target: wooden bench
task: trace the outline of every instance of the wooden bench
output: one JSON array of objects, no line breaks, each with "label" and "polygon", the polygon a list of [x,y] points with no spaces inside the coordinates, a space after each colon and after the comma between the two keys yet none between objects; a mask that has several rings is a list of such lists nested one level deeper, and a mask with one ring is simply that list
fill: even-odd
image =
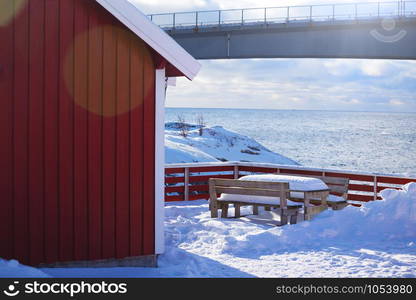
[{"label": "wooden bench", "polygon": [[[229,179],[221,179],[211,178],[209,182],[210,202],[211,218],[218,218],[218,209],[222,209],[221,218],[228,218],[228,209],[230,204],[233,204],[235,209],[235,217],[237,218],[241,217],[241,213],[240,208],[243,206],[253,206],[253,214],[258,214],[258,207],[272,208],[280,208],[280,216],[281,220],[280,225],[287,225],[289,220],[291,224],[296,224],[299,210],[303,205],[288,205],[287,199],[289,198],[289,183],[273,182],[245,181]],[[266,203],[259,200],[247,201],[243,201],[237,198],[235,200],[227,199],[223,201],[218,199],[218,195],[222,193],[233,195],[240,195],[272,197],[276,197],[276,204],[270,203],[270,200]]]},{"label": "wooden bench", "polygon": [[[302,175],[298,175],[286,174],[293,176],[310,177],[317,178],[321,180],[328,186],[330,195],[336,196],[345,199],[342,201],[332,201],[330,196],[326,201],[327,205],[334,210],[340,210],[348,206],[349,204],[347,200],[348,196],[348,192],[349,180],[348,178],[330,177],[322,176]],[[311,204],[316,205],[321,205],[322,201],[312,196],[310,200],[309,200]],[[294,202],[304,202],[304,197],[295,197],[291,196],[289,199]]]}]

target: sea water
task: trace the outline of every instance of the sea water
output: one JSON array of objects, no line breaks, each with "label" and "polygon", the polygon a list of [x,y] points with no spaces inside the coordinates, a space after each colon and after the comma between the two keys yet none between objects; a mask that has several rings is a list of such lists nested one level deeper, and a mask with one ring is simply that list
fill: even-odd
[{"label": "sea water", "polygon": [[182,115],[188,123],[196,123],[197,117],[202,114],[208,126],[220,126],[244,135],[250,136],[271,150],[290,158],[305,166],[313,167],[350,170],[390,174],[416,175],[416,113],[347,112],[323,111],[256,110],[250,109],[204,109],[182,108],[166,108],[166,121],[176,121],[178,116]]}]

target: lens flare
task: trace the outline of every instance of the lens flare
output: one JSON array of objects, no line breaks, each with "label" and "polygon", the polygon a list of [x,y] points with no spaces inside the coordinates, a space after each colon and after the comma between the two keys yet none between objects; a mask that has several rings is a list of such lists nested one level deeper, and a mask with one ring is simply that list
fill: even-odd
[{"label": "lens flare", "polygon": [[[103,25],[77,34],[67,51],[64,58],[62,75],[68,93],[76,104],[92,113],[105,117],[112,117],[126,113],[143,104],[144,99],[151,94],[153,87],[154,70],[152,54],[145,43],[124,28],[108,25]],[[122,75],[118,65],[119,59],[124,61],[123,73]],[[117,46],[123,44],[126,55],[119,53]],[[102,41],[109,37],[109,41]]]}]

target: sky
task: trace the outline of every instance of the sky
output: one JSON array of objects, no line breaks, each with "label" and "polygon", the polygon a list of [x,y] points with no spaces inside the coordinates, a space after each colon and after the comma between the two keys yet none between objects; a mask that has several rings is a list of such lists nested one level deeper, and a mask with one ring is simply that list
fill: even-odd
[{"label": "sky", "polygon": [[[247,59],[243,60],[201,60],[202,69],[193,82],[183,78],[178,79],[176,87],[169,87],[167,97],[166,107],[225,108],[318,110],[365,111],[416,112],[416,61],[339,59]],[[284,6],[357,2],[356,0],[290,0],[176,0],[129,0],[146,14],[155,13],[202,10]]]}]

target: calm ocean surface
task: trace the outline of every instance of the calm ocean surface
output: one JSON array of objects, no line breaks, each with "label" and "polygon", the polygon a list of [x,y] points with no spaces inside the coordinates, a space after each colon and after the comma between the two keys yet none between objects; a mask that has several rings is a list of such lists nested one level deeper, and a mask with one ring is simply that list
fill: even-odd
[{"label": "calm ocean surface", "polygon": [[166,113],[166,121],[176,121],[178,115],[183,115],[188,123],[194,123],[199,114],[203,114],[208,126],[219,126],[253,138],[271,150],[295,160],[304,166],[353,170],[372,172],[411,175],[416,175],[416,114],[412,113],[335,112],[323,111],[294,111],[270,110],[217,109],[167,108]]}]

